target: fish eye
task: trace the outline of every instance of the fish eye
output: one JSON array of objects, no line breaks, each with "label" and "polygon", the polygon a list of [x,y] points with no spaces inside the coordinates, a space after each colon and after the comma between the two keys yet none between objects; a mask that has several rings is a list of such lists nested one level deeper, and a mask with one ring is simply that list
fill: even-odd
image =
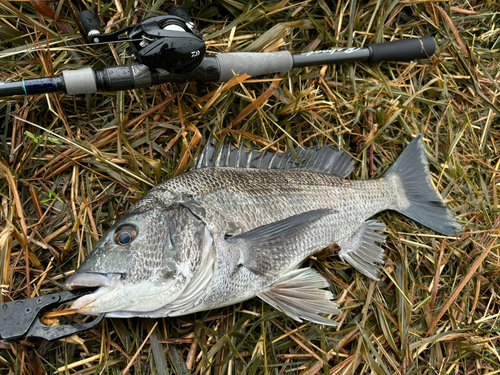
[{"label": "fish eye", "polygon": [[126,245],[133,241],[137,235],[137,231],[134,225],[126,224],[116,229],[114,236],[114,239],[117,244],[122,245]]}]

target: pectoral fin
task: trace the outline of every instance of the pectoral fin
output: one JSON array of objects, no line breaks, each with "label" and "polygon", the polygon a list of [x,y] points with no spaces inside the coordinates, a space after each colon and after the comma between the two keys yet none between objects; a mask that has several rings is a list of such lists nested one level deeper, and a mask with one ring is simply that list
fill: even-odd
[{"label": "pectoral fin", "polygon": [[384,250],[374,242],[385,243],[385,236],[374,231],[385,231],[385,224],[372,220],[366,222],[354,233],[350,236],[338,241],[338,245],[342,248],[339,254],[340,258],[351,265],[358,271],[371,278],[378,281],[377,273],[378,271],[377,263],[383,264]]},{"label": "pectoral fin", "polygon": [[319,209],[310,211],[262,226],[256,228],[236,236],[231,237],[230,240],[243,239],[247,241],[254,247],[262,246],[275,241],[280,238],[287,237],[295,232],[302,227],[306,226],[327,215],[334,213],[336,211],[329,209]]},{"label": "pectoral fin", "polygon": [[337,315],[341,313],[336,303],[332,302],[333,296],[331,292],[320,288],[328,287],[328,283],[319,273],[312,269],[308,268],[304,268],[291,271],[280,278],[264,290],[256,294],[263,300],[274,307],[282,311],[291,318],[300,322],[304,319],[315,323],[333,326],[338,326],[339,324],[331,320],[318,315],[320,313]]},{"label": "pectoral fin", "polygon": [[259,227],[244,233],[228,238],[228,242],[238,247],[241,253],[240,264],[244,266],[254,273],[261,275],[267,274],[272,269],[279,269],[279,263],[285,260],[289,263],[289,258],[286,254],[286,247],[295,242],[302,236],[305,230],[315,222],[327,215],[335,213],[335,210],[325,209],[319,209],[310,211]]}]

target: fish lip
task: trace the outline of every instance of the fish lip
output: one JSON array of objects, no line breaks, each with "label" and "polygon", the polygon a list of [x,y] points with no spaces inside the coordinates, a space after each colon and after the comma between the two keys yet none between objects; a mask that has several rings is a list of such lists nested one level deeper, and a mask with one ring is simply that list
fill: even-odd
[{"label": "fish lip", "polygon": [[68,278],[66,282],[66,286],[71,290],[77,289],[84,288],[112,287],[118,277],[118,279],[122,276],[118,274],[108,274],[85,272],[80,273],[76,273]]},{"label": "fish lip", "polygon": [[70,290],[85,288],[90,288],[94,289],[93,291],[80,297],[73,302],[72,309],[76,310],[80,313],[90,315],[96,315],[100,313],[94,304],[99,298],[113,290],[117,286],[122,275],[113,273],[107,274],[87,272],[78,272],[68,278],[66,285]]}]

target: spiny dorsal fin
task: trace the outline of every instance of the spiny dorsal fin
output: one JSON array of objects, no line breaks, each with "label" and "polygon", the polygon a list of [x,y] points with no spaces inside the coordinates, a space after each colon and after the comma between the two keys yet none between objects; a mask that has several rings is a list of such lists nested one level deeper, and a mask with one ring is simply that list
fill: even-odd
[{"label": "spiny dorsal fin", "polygon": [[348,154],[341,150],[326,146],[322,147],[315,146],[297,150],[298,160],[289,149],[286,153],[257,152],[251,149],[247,152],[244,148],[242,143],[239,149],[231,146],[224,146],[219,149],[211,144],[211,136],[198,158],[193,169],[216,167],[252,168],[271,169],[302,169],[325,173],[333,174],[342,177],[346,177],[352,172],[353,166],[353,160]]}]

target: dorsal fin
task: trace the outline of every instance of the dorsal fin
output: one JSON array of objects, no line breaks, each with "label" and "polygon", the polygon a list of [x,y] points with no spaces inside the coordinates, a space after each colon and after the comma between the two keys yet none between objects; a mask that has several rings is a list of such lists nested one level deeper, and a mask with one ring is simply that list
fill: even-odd
[{"label": "dorsal fin", "polygon": [[328,146],[322,147],[315,146],[297,150],[298,160],[289,149],[286,153],[257,152],[252,149],[246,151],[241,143],[240,148],[236,148],[230,145],[220,147],[220,149],[212,144],[210,137],[195,163],[194,169],[217,167],[251,168],[270,169],[302,169],[332,174],[342,177],[346,177],[352,172],[353,166],[353,161],[351,157],[343,151]]}]

